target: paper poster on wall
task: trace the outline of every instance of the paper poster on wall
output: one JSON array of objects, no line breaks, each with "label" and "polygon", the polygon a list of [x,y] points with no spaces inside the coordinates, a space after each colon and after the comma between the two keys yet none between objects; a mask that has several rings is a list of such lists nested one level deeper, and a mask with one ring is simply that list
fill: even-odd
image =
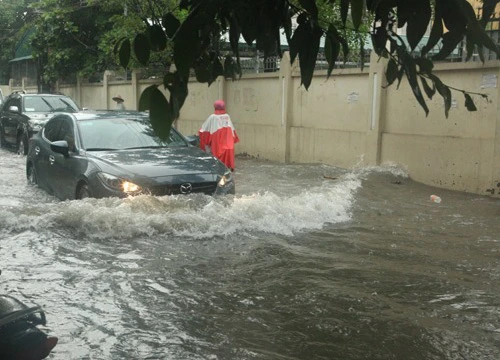
[{"label": "paper poster on wall", "polygon": [[487,74],[482,76],[481,89],[490,88],[496,88],[497,86],[497,75],[495,74]]},{"label": "paper poster on wall", "polygon": [[348,103],[350,103],[357,102],[359,99],[359,93],[355,92],[350,92],[352,93],[348,94],[347,99]]}]

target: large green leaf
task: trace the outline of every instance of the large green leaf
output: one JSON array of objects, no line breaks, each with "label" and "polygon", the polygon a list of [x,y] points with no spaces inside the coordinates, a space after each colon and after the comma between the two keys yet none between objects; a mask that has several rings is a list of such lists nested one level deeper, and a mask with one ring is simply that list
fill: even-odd
[{"label": "large green leaf", "polygon": [[174,76],[174,81],[172,86],[169,91],[170,91],[170,98],[171,114],[174,120],[178,118],[180,113],[180,109],[181,109],[188,95],[188,88],[187,84],[189,79],[186,77],[181,77],[179,73],[175,71]]},{"label": "large green leaf", "polygon": [[166,35],[171,39],[172,39],[179,28],[180,26],[180,21],[170,12],[169,12],[162,17],[162,24],[165,29]]},{"label": "large green leaf", "polygon": [[151,90],[150,97],[150,109],[149,116],[151,124],[155,133],[160,139],[164,140],[168,139],[173,121],[175,120],[172,114],[171,109],[167,100],[162,92],[156,87]]},{"label": "large green leaf", "polygon": [[325,56],[328,63],[329,64],[327,74],[327,78],[329,78],[335,66],[337,60],[340,53],[341,45],[339,41],[335,35],[334,25],[331,24],[327,33],[326,34],[324,52],[325,50]]},{"label": "large green leaf", "polygon": [[239,52],[239,41],[241,33],[240,27],[235,16],[232,16],[230,19],[229,38],[232,51],[238,56]]},{"label": "large green leaf", "polygon": [[318,8],[317,8],[315,0],[299,0],[300,5],[310,14],[313,19],[317,19],[318,15]]},{"label": "large green leaf", "polygon": [[307,40],[309,23],[300,23],[294,32],[289,45],[290,49],[290,53],[291,63],[294,62],[297,55]]},{"label": "large green leaf", "polygon": [[379,56],[383,56],[386,51],[387,42],[389,38],[388,35],[387,31],[384,27],[380,26],[374,29],[371,33],[371,38],[375,53]]},{"label": "large green leaf", "polygon": [[364,0],[351,0],[351,15],[353,23],[354,29],[358,30],[362,22],[362,20],[364,12]]},{"label": "large green leaf", "polygon": [[443,34],[443,24],[441,12],[442,8],[439,1],[436,1],[434,9],[434,19],[430,34],[426,44],[422,49],[422,56],[428,53],[438,43],[441,38]]},{"label": "large green leaf", "polygon": [[213,81],[213,61],[209,54],[205,53],[204,55],[197,59],[196,64],[194,68],[197,81],[201,83],[207,83],[210,85]]},{"label": "large green leaf", "polygon": [[408,15],[407,22],[407,28],[406,30],[408,42],[412,50],[416,48],[426,31],[430,21],[432,13],[430,0],[408,0],[399,2],[398,10],[403,7]]},{"label": "large green leaf", "polygon": [[122,41],[119,51],[119,55],[120,65],[125,68],[127,68],[130,60],[131,50],[131,44],[129,39],[126,39]]},{"label": "large green leaf", "polygon": [[189,76],[189,71],[199,54],[200,48],[200,39],[198,35],[198,30],[199,26],[197,24],[198,18],[192,17],[188,17],[185,22],[181,25],[174,40],[174,62],[177,69],[182,76]]},{"label": "large green leaf", "polygon": [[425,92],[429,99],[432,99],[435,93],[436,89],[434,83],[432,83],[432,87],[428,84],[427,80],[423,77],[420,77],[421,82]]},{"label": "large green leaf", "polygon": [[[113,48],[113,54],[115,55],[119,54],[120,48],[123,42],[123,41],[127,39],[126,37],[122,37],[116,42]],[[33,40],[32,41],[33,43]]]},{"label": "large green leaf", "polygon": [[391,86],[398,77],[399,69],[397,62],[393,59],[391,58],[388,63],[386,71],[386,74],[387,86]]},{"label": "large green leaf", "polygon": [[315,67],[320,44],[320,40],[323,34],[323,30],[319,26],[313,25],[313,28],[308,31],[307,40],[305,44],[299,51],[299,60],[301,76],[301,82],[307,90],[311,83]]},{"label": "large green leaf", "polygon": [[232,80],[236,80],[236,68],[234,60],[231,56],[227,55],[224,62],[224,77],[227,78],[231,78]]},{"label": "large green leaf", "polygon": [[444,85],[440,79],[436,76],[435,75],[431,75],[430,77],[433,81],[439,94],[443,97],[445,109],[445,116],[448,117],[450,108],[451,108],[452,98],[451,91],[448,86]]},{"label": "large green leaf", "polygon": [[187,85],[189,79],[181,77],[178,71],[172,73],[170,72],[165,75],[163,79],[163,84],[165,88],[169,91],[170,95],[170,104],[173,118],[175,119],[179,117],[179,112],[188,94],[188,90]]},{"label": "large green leaf", "polygon": [[478,45],[478,52],[481,59],[484,62],[483,52],[481,48],[483,46],[496,53],[498,58],[500,55],[500,49],[497,45],[492,39],[486,32],[479,22],[476,20],[475,13],[470,3],[465,0],[456,0],[462,13],[467,20],[467,42]]},{"label": "large green leaf", "polygon": [[468,111],[473,112],[473,111],[477,111],[477,108],[474,103],[470,95],[466,93],[464,93],[465,101],[465,105]]},{"label": "large green leaf", "polygon": [[431,74],[434,66],[431,60],[430,60],[426,58],[416,58],[415,61],[419,67],[421,73],[427,74]]},{"label": "large green leaf", "polygon": [[138,111],[143,111],[150,110],[151,106],[151,94],[157,89],[157,85],[152,85],[148,87],[141,93],[141,95],[139,101]]},{"label": "large green leaf", "polygon": [[415,61],[408,55],[404,60],[404,66],[406,75],[413,93],[418,102],[424,110],[427,117],[429,110],[424,99],[418,83],[416,67]]},{"label": "large green leaf", "polygon": [[213,75],[212,73],[213,79],[215,79],[220,76],[223,76],[224,74],[224,69],[222,64],[217,54],[214,53],[212,57],[213,67]]},{"label": "large green leaf", "polygon": [[138,33],[140,34],[137,34],[134,40],[134,52],[137,59],[142,65],[147,65],[149,61],[151,49],[148,37],[144,34],[142,33]]},{"label": "large green leaf", "polygon": [[161,26],[156,24],[154,24],[148,28],[148,35],[151,47],[151,50],[156,51],[163,51],[166,47],[167,43],[167,39],[163,30]]},{"label": "large green leaf", "polygon": [[349,10],[349,1],[351,0],[340,0],[340,5],[341,19],[344,26],[346,25],[347,18]]},{"label": "large green leaf", "polygon": [[458,44],[462,41],[464,35],[459,33],[449,31],[442,36],[442,46],[439,52],[431,58],[435,61],[443,60],[447,58],[456,48]]}]

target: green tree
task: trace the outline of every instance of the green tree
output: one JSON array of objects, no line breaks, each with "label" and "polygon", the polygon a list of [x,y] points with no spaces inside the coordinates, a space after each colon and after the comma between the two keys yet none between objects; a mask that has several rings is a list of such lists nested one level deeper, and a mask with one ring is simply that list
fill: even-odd
[{"label": "green tree", "polygon": [[76,74],[85,76],[97,71],[102,71],[115,63],[111,50],[106,52],[102,50],[101,34],[105,34],[113,28],[110,18],[124,11],[122,6],[110,7],[101,7],[98,2],[71,0],[43,0],[34,4],[34,8],[39,15],[34,23],[35,31],[31,44],[34,56],[38,64],[39,82],[44,90],[50,89],[54,82],[58,79],[70,77]]},{"label": "green tree", "polygon": [[6,83],[10,77],[10,65],[9,61],[14,58],[17,43],[26,29],[26,25],[31,23],[36,16],[35,11],[29,6],[34,2],[38,0],[19,0],[17,1],[0,1],[0,42],[2,45],[0,48],[0,79],[2,83]]},{"label": "green tree", "polygon": [[[325,38],[325,52],[329,65],[327,76],[331,75],[341,52],[348,54],[352,47],[346,34],[347,27],[358,34],[363,32],[363,24],[369,20],[370,34],[373,49],[380,56],[388,59],[386,77],[389,85],[400,82],[405,76],[416,98],[427,115],[426,99],[438,94],[444,99],[446,117],[451,106],[451,87],[443,83],[433,72],[433,61],[445,59],[462,40],[466,40],[467,56],[470,57],[476,47],[481,57],[483,48],[493,51],[500,57],[499,48],[484,31],[484,25],[478,21],[471,5],[465,0],[230,0],[181,0],[178,8],[187,12],[187,17],[181,21],[171,12],[156,15],[147,30],[135,36],[132,50],[130,40],[122,41],[117,49],[122,66],[127,66],[133,53],[142,64],[146,65],[152,53],[163,48],[166,38],[173,43],[173,58],[175,70],[166,73],[161,84],[151,86],[142,93],[139,106],[141,110],[149,110],[152,125],[159,136],[166,137],[188,94],[187,84],[188,78],[193,70],[198,81],[210,84],[220,75],[235,78],[241,75],[239,40],[241,35],[248,45],[253,45],[267,56],[273,55],[280,46],[280,31],[284,31],[288,41],[292,63],[298,58],[303,86],[308,89],[311,83],[321,39]],[[221,35],[229,34],[232,54],[224,54],[219,47]],[[476,110],[472,95],[479,95],[460,90],[464,94],[467,110]],[[417,52],[417,47],[423,39],[428,27],[432,28],[424,48]],[[324,6],[332,6],[331,19],[322,19]],[[395,30],[406,27],[406,42],[401,38]],[[489,9],[499,1],[493,0],[484,0],[484,6]],[[160,85],[169,91],[168,101],[158,88]],[[297,20],[298,26],[292,30],[292,18]],[[439,51],[430,53],[438,46]],[[155,0],[149,2],[154,7]]]},{"label": "green tree", "polygon": [[[124,39],[132,38],[135,34],[149,31],[151,23],[151,18],[161,11],[168,12],[173,8],[173,0],[155,0],[154,4],[150,4],[149,0],[90,0],[86,1],[74,0],[43,0],[33,5],[39,15],[35,23],[36,32],[32,42],[33,51],[39,66],[40,82],[48,89],[56,80],[76,75],[85,77],[94,73],[117,67],[118,60],[113,51],[117,43]],[[169,62],[169,54],[155,47],[156,52],[149,60],[164,64]],[[140,64],[132,60],[128,65],[132,68]]]}]

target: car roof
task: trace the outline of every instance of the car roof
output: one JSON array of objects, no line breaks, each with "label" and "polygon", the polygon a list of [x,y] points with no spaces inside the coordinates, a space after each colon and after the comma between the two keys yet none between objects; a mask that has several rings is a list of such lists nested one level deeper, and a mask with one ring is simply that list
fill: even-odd
[{"label": "car roof", "polygon": [[86,110],[73,113],[64,113],[74,118],[77,122],[82,121],[94,120],[117,119],[147,120],[149,119],[149,113],[145,112],[125,110],[126,111],[108,110]]},{"label": "car roof", "polygon": [[17,91],[15,91],[10,94],[6,96],[9,98],[14,97],[27,97],[25,96],[34,97],[62,97],[69,98],[69,96],[64,94],[52,94],[46,93],[48,94],[42,93],[28,93]]}]

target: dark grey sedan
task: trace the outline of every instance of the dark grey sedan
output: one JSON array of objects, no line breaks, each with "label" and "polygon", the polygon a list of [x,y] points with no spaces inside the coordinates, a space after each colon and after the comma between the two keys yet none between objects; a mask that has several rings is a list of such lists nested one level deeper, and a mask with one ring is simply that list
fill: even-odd
[{"label": "dark grey sedan", "polygon": [[211,195],[235,193],[235,185],[231,171],[220,161],[188,142],[186,138],[173,128],[168,139],[163,141],[156,136],[151,127],[147,113],[137,112],[100,111],[96,112],[64,113],[56,114],[30,141],[26,170],[28,181],[37,185],[61,199],[80,199],[88,197],[100,198],[113,196],[124,197],[141,194],[162,195],[201,193]]}]

